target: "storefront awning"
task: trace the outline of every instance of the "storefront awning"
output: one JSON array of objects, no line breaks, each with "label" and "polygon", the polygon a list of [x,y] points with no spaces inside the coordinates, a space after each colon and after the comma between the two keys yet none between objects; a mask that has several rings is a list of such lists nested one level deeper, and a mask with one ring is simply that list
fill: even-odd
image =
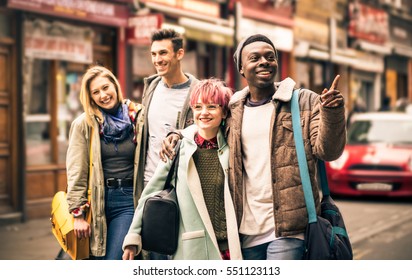
[{"label": "storefront awning", "polygon": [[227,46],[232,47],[234,39],[234,31],[233,27],[224,26],[220,25],[197,20],[195,19],[184,17],[180,17],[178,21],[179,25],[185,28],[185,36],[188,38],[209,43],[221,46]]},{"label": "storefront awning", "polygon": [[355,69],[364,71],[368,72],[383,73],[384,71],[384,57],[366,52],[361,51],[357,51],[356,53],[355,60],[354,64],[351,66]]},{"label": "storefront awning", "polygon": [[330,56],[328,52],[320,50],[314,49],[309,49],[308,52],[307,56],[310,58],[320,60],[326,61],[330,60]]},{"label": "storefront awning", "polygon": [[246,37],[258,33],[263,34],[270,38],[278,50],[287,52],[291,52],[293,48],[293,42],[294,38],[292,29],[262,22],[247,18],[241,18],[237,30],[237,40],[241,40]]},{"label": "storefront awning", "polygon": [[393,50],[393,54],[394,53],[401,56],[405,56],[411,58],[412,58],[412,49],[411,47],[401,46],[394,46]]},{"label": "storefront awning", "polygon": [[370,52],[372,52],[385,55],[391,54],[391,47],[387,45],[381,45],[375,44],[360,40],[358,40],[354,43],[354,47],[358,47],[363,50]]},{"label": "storefront awning", "polygon": [[313,46],[309,42],[305,41],[299,41],[296,45],[294,49],[294,56],[298,58],[308,58],[317,60],[328,61],[330,60],[330,55],[328,50],[320,49]]},{"label": "storefront awning", "polygon": [[352,66],[356,64],[357,63],[356,56],[356,50],[348,48],[346,49],[336,48],[335,52],[332,53],[331,57],[331,61],[336,64],[341,65]]},{"label": "storefront awning", "polygon": [[357,51],[353,49],[345,49],[347,50],[339,49],[330,55],[329,51],[316,49],[307,42],[300,42],[296,47],[294,53],[295,57],[304,59],[307,58],[316,60],[327,61],[340,65],[345,65],[352,68],[368,72],[382,73],[384,70],[384,60],[382,56],[361,51]]},{"label": "storefront awning", "polygon": [[[147,8],[160,12],[161,12],[167,15],[172,15],[176,17],[188,17],[207,22],[211,22],[220,25],[227,25],[229,24],[229,20],[218,17],[210,16],[203,13],[196,12],[192,10],[183,9],[183,8],[174,7],[172,6],[177,4],[175,3],[170,4],[172,5],[166,5],[155,3],[148,1],[144,1]],[[205,2],[207,1],[202,1],[206,3],[200,3],[203,4],[209,4]],[[187,3],[191,4],[190,2]]]}]

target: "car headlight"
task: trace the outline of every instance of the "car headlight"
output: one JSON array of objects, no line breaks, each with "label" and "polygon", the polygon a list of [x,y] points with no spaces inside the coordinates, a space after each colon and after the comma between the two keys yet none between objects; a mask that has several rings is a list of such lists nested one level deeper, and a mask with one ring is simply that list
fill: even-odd
[{"label": "car headlight", "polygon": [[340,157],[336,160],[335,161],[331,161],[329,164],[332,169],[334,169],[338,170],[342,168],[346,162],[349,156],[349,154],[345,149],[344,151]]}]

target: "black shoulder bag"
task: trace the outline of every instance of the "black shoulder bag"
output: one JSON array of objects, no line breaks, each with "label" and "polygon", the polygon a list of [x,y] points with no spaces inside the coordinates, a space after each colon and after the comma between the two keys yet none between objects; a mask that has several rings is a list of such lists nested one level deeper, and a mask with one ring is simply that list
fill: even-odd
[{"label": "black shoulder bag", "polygon": [[326,174],[325,166],[323,160],[318,160],[318,168],[322,190],[321,213],[319,217],[316,213],[314,199],[309,175],[300,122],[300,117],[298,99],[299,89],[293,91],[291,105],[293,130],[300,172],[309,220],[305,234],[305,251],[302,259],[317,260],[325,260],[329,259],[342,260],[352,260],[353,256],[351,244],[345,226],[342,215],[330,195]]},{"label": "black shoulder bag", "polygon": [[[177,176],[179,157],[180,142],[178,142],[176,148],[176,155],[170,169],[164,185],[164,190],[158,194],[148,198],[145,203],[143,210],[141,235],[142,241],[142,247],[144,250],[166,255],[173,255],[177,249],[179,229],[179,208],[177,200],[176,191]],[[174,186],[171,182],[174,174],[175,177]]]}]

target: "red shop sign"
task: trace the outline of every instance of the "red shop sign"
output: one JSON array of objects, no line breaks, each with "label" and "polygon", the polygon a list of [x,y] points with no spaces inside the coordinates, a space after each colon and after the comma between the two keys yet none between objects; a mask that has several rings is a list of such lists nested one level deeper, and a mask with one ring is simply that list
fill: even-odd
[{"label": "red shop sign", "polygon": [[103,2],[88,0],[73,0],[69,1],[65,0],[8,0],[8,7],[18,9],[56,16],[59,16],[72,19],[79,20],[113,26],[127,26],[129,14],[129,9],[126,5],[114,4],[107,2]]},{"label": "red shop sign", "polygon": [[389,38],[389,21],[388,14],[383,10],[374,8],[370,6],[359,3],[349,3],[349,20],[348,33],[350,37],[352,37],[368,41],[372,43],[382,44],[386,43]]},{"label": "red shop sign", "polygon": [[127,42],[134,45],[150,45],[151,38],[151,34],[158,29],[160,29],[163,22],[163,14],[149,14],[145,15],[137,16],[129,18],[129,27],[126,34]]}]

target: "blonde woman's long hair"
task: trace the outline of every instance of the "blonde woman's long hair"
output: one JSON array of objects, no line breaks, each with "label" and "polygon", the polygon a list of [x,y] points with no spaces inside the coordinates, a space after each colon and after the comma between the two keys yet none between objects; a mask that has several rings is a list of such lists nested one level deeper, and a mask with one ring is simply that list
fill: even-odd
[{"label": "blonde woman's long hair", "polygon": [[119,104],[123,102],[123,96],[121,88],[118,80],[112,72],[106,68],[102,66],[92,66],[87,70],[83,76],[81,85],[80,96],[80,101],[83,107],[84,111],[86,115],[86,121],[89,126],[93,126],[93,118],[97,117],[99,122],[103,122],[103,117],[101,112],[98,106],[91,97],[90,86],[91,81],[97,77],[101,76],[108,78],[110,82],[114,85],[116,90]]}]

